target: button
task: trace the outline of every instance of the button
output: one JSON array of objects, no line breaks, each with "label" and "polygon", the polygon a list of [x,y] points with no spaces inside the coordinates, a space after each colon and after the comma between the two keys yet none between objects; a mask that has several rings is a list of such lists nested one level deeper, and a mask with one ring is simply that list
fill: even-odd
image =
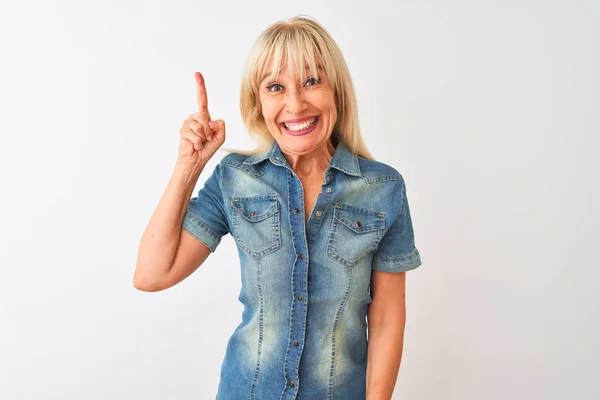
[{"label": "button", "polygon": [[320,210],[316,212],[316,216],[319,217],[323,214],[322,213]]},{"label": "button", "polygon": [[301,254],[300,257],[303,261],[305,259],[305,255],[303,254]]},{"label": "button", "polygon": [[326,192],[329,193],[333,192],[332,191],[332,189],[330,188],[326,188]]},{"label": "button", "polygon": [[359,221],[357,221],[356,224],[356,226],[360,228],[361,226],[362,228],[362,223]]},{"label": "button", "polygon": [[251,213],[250,211],[250,216],[255,216],[256,212],[252,211]]},{"label": "button", "polygon": [[299,345],[300,344],[298,340],[294,340],[293,343],[294,346],[298,347]]},{"label": "button", "polygon": [[280,158],[278,157],[274,157],[274,161],[279,162]]},{"label": "button", "polygon": [[295,387],[295,382],[293,381],[291,381],[287,384],[291,387]]},{"label": "button", "polygon": [[303,295],[300,295],[296,298],[300,301],[303,301],[304,299]]},{"label": "button", "polygon": [[298,209],[300,208],[294,208],[293,211],[294,214],[298,214],[300,210]]}]

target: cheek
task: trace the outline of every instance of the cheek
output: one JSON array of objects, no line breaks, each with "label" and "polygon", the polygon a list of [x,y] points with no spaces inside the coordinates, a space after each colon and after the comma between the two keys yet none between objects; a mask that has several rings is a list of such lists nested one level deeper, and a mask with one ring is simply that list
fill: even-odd
[{"label": "cheek", "polygon": [[331,112],[335,112],[337,109],[336,103],[337,105],[336,97],[332,92],[330,95],[322,99],[322,105],[323,109],[327,109]]},{"label": "cheek", "polygon": [[329,102],[327,106],[328,107],[328,111],[332,118],[336,119],[337,117],[337,106],[335,102],[333,101],[331,102]]},{"label": "cheek", "polygon": [[277,115],[277,111],[275,106],[273,102],[261,100],[261,110],[263,117],[267,122],[271,122]]}]

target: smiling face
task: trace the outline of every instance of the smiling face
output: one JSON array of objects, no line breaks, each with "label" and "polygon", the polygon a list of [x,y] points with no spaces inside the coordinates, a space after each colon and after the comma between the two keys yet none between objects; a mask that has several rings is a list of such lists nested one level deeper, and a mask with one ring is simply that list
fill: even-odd
[{"label": "smiling face", "polygon": [[[307,66],[304,76],[298,76],[296,71],[284,65],[277,76],[273,76],[267,73],[259,83],[259,94],[262,112],[268,130],[284,152],[295,155],[303,155],[326,149],[332,132],[337,120],[337,113],[334,90],[320,66],[318,77],[309,75],[310,70]],[[265,71],[271,71],[271,63]]]}]

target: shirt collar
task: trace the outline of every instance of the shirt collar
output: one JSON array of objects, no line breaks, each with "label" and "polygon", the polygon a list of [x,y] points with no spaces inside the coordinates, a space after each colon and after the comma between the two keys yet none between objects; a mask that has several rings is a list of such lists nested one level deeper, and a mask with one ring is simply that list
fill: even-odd
[{"label": "shirt collar", "polygon": [[[344,142],[340,140],[332,157],[328,170],[331,168],[335,168],[350,175],[360,177],[361,173],[359,165],[358,157],[348,149]],[[274,139],[270,148],[264,153],[252,155],[242,163],[246,165],[254,165],[268,159],[274,164],[278,165],[287,164],[287,162],[277,142]]]}]

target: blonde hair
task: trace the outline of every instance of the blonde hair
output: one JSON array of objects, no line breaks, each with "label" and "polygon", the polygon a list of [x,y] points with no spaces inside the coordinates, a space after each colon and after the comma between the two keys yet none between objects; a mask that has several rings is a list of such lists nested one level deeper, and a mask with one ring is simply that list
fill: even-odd
[{"label": "blonde hair", "polygon": [[[365,144],[360,131],[356,97],[350,73],[341,51],[329,33],[313,18],[306,16],[297,16],[284,21],[279,21],[266,28],[255,42],[244,64],[241,86],[240,101],[240,109],[243,122],[250,134],[257,142],[256,148],[248,151],[227,149],[223,150],[246,154],[264,153],[270,147],[274,140],[267,127],[262,113],[259,95],[259,85],[264,73],[270,72],[274,76],[278,75],[284,63],[288,62],[288,66],[297,68],[300,79],[306,74],[305,67],[310,68],[311,76],[318,78],[321,68],[334,90],[337,109],[337,120],[331,136],[334,141],[341,140],[355,154],[368,159],[373,159]],[[267,71],[267,65],[272,58],[271,71]]]}]

